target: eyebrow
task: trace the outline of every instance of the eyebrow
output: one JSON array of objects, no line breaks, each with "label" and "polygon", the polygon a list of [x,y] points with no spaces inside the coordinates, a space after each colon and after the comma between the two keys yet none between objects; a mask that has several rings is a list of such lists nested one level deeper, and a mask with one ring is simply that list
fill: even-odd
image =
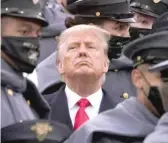
[{"label": "eyebrow", "polygon": [[[97,42],[87,41],[83,43],[87,44],[95,44]],[[73,45],[74,44],[79,45],[81,43],[79,42],[70,42],[69,45]]]},{"label": "eyebrow", "polygon": [[[22,27],[27,28],[28,28],[32,30],[34,29],[32,28],[31,24],[23,22],[20,22],[18,25],[19,28],[24,28]],[[41,28],[37,29],[37,31],[41,31],[42,28],[40,27]]]}]

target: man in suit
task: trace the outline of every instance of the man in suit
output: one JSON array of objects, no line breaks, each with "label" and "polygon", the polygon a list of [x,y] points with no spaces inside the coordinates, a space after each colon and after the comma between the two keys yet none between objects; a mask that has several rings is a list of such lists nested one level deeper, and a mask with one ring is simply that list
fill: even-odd
[{"label": "man in suit", "polygon": [[72,130],[77,128],[86,121],[95,117],[98,113],[115,107],[115,104],[110,96],[102,89],[102,85],[105,80],[105,74],[108,70],[108,58],[107,54],[108,48],[108,40],[110,39],[110,35],[104,30],[95,26],[87,25],[79,25],[68,29],[63,32],[60,36],[58,45],[57,56],[56,63],[57,61],[57,68],[62,80],[66,85],[62,87],[59,91],[49,95],[46,95],[46,98],[50,105],[51,109],[50,119],[63,123],[69,126]]},{"label": "man in suit", "polygon": [[114,109],[109,110],[99,115],[95,118],[89,121],[83,126],[80,128],[73,134],[69,138],[66,143],[72,143],[76,142],[85,143],[93,143],[91,142],[98,143],[111,143],[115,142],[120,143],[125,143],[129,142],[134,143],[138,143],[143,142],[143,140],[149,133],[153,132],[159,118],[165,113],[161,99],[161,94],[160,96],[159,88],[163,86],[164,82],[160,73],[158,72],[151,72],[148,70],[151,65],[155,64],[168,59],[168,42],[167,40],[168,32],[164,31],[149,35],[130,43],[124,50],[123,53],[129,58],[134,61],[134,68],[132,72],[132,80],[137,89],[137,97],[133,97],[121,103]]},{"label": "man in suit", "polygon": [[159,121],[156,127],[155,126],[155,131],[148,136],[145,140],[144,143],[167,143],[168,139],[168,60],[164,61],[151,67],[149,70],[152,72],[156,72],[156,71],[161,73],[163,81],[164,81],[164,85],[160,88],[161,97],[163,104],[164,109],[166,112]]},{"label": "man in suit", "polygon": [[[67,9],[75,15],[73,19],[70,18],[66,20],[66,26],[68,27],[80,24],[89,24],[91,23],[97,25],[102,28],[110,32],[112,36],[109,47],[109,51],[108,55],[110,59],[118,57],[120,53],[124,42],[124,45],[129,42],[129,23],[134,22],[133,15],[130,11],[129,2],[126,0],[117,1],[117,0],[112,1],[106,0],[96,0],[94,1],[78,1],[69,5],[68,5]],[[134,96],[136,92],[136,89],[130,81],[130,73],[123,73],[117,70],[121,66],[127,66],[129,72],[132,67],[132,62],[125,58],[124,62],[117,62],[112,60],[107,76],[108,77],[103,86],[106,91],[113,94],[112,99],[117,103],[122,101],[129,96]],[[54,67],[56,66],[55,60],[56,54],[54,53],[42,63],[37,70],[38,72],[38,77],[40,84],[39,88],[40,92],[47,94],[58,90],[63,83],[59,80],[59,76]],[[45,74],[45,71],[49,72],[49,74]],[[122,83],[122,89],[121,85]]]}]

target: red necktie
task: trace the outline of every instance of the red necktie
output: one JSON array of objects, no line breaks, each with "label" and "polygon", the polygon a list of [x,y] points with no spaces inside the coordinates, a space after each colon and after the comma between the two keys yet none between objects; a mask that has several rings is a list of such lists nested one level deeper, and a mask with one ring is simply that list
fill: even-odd
[{"label": "red necktie", "polygon": [[90,102],[86,99],[83,98],[81,99],[77,102],[77,104],[79,107],[79,108],[76,114],[74,128],[75,130],[81,126],[85,121],[89,120],[89,118],[85,111],[85,108],[89,106],[90,104]]}]

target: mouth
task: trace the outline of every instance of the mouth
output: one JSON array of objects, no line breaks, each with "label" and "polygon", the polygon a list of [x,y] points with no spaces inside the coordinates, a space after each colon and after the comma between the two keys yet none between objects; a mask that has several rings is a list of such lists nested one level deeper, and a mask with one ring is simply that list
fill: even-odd
[{"label": "mouth", "polygon": [[83,66],[83,65],[87,66],[91,66],[91,63],[87,61],[81,61],[79,62],[78,63],[77,61],[76,66]]}]

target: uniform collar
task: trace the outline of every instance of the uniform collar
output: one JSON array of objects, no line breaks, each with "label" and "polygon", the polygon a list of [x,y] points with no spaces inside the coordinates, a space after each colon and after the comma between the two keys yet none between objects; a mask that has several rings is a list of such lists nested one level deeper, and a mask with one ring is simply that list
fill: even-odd
[{"label": "uniform collar", "polygon": [[26,80],[23,76],[22,73],[16,71],[11,67],[10,66],[6,61],[1,58],[1,81],[2,85],[7,86],[8,86],[14,90],[20,92],[22,92],[26,90],[26,85],[27,87]]}]

